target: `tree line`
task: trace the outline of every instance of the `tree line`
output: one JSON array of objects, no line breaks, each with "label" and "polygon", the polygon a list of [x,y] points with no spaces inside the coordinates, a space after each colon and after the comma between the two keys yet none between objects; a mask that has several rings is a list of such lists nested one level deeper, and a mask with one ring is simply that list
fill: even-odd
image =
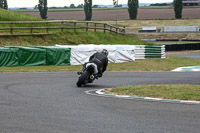
[{"label": "tree line", "polygon": [[[131,20],[137,19],[139,4],[138,0],[128,0],[128,10],[129,16]],[[92,20],[92,8],[93,8],[92,4],[92,0],[84,0],[84,4],[82,4],[78,7],[84,8],[85,16],[85,20],[89,21]],[[48,1],[46,0],[39,0],[37,7],[39,9],[40,15],[42,19],[47,19],[48,7]],[[175,16],[176,19],[180,19],[182,18],[182,14],[183,6],[182,0],[174,0],[173,3],[174,8]],[[0,8],[7,9],[8,9],[8,7],[7,0],[0,0]],[[118,7],[118,0],[113,0],[113,5],[114,3],[115,7]],[[71,4],[70,7],[75,7],[75,5]]]}]

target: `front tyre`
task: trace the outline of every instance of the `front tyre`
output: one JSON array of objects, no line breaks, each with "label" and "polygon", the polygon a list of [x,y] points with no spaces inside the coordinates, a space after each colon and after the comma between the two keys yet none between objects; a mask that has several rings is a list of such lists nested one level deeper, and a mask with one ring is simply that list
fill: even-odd
[{"label": "front tyre", "polygon": [[90,75],[91,74],[87,71],[83,72],[83,73],[79,78],[76,85],[79,87],[80,87],[86,83],[85,81],[88,80],[88,79]]}]

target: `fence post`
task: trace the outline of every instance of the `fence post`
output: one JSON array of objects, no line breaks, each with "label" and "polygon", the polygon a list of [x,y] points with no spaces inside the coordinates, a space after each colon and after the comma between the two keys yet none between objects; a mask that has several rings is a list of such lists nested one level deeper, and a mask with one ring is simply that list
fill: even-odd
[{"label": "fence post", "polygon": [[34,23],[31,23],[31,29],[30,33],[33,34],[33,27]]},{"label": "fence post", "polygon": [[97,24],[95,22],[94,24],[94,32],[96,32],[96,28]]},{"label": "fence post", "polygon": [[127,27],[123,26],[124,30],[123,28],[123,33],[126,33],[125,28]]},{"label": "fence post", "polygon": [[76,30],[76,22],[74,22],[74,33]]},{"label": "fence post", "polygon": [[112,26],[110,26],[110,34],[112,31]]},{"label": "fence post", "polygon": [[106,33],[106,24],[104,24],[104,33]]},{"label": "fence post", "polygon": [[116,33],[118,33],[118,28],[116,26]]},{"label": "fence post", "polygon": [[63,26],[64,22],[62,20],[61,25],[61,32],[63,32]]},{"label": "fence post", "polygon": [[48,35],[48,21],[46,24],[46,32]]},{"label": "fence post", "polygon": [[88,21],[86,24],[86,31],[88,31]]},{"label": "fence post", "polygon": [[13,34],[13,23],[11,23],[10,35],[11,34]]}]

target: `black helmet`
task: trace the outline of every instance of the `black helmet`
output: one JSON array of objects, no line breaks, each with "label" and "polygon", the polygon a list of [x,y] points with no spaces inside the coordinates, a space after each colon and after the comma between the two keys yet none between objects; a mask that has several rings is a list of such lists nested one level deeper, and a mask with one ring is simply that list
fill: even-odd
[{"label": "black helmet", "polygon": [[108,56],[108,51],[105,49],[103,49],[102,52],[104,54],[107,56]]}]

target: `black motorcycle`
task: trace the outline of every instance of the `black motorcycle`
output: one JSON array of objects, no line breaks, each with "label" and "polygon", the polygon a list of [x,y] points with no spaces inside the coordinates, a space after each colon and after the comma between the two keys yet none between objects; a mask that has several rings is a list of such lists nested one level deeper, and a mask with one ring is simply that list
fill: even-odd
[{"label": "black motorcycle", "polygon": [[89,83],[94,83],[92,82],[96,79],[98,79],[99,75],[97,74],[98,72],[96,64],[92,63],[87,63],[89,64],[85,64],[85,67],[82,72],[79,72],[76,74],[80,75],[80,76],[76,84],[79,88],[80,87]]}]

